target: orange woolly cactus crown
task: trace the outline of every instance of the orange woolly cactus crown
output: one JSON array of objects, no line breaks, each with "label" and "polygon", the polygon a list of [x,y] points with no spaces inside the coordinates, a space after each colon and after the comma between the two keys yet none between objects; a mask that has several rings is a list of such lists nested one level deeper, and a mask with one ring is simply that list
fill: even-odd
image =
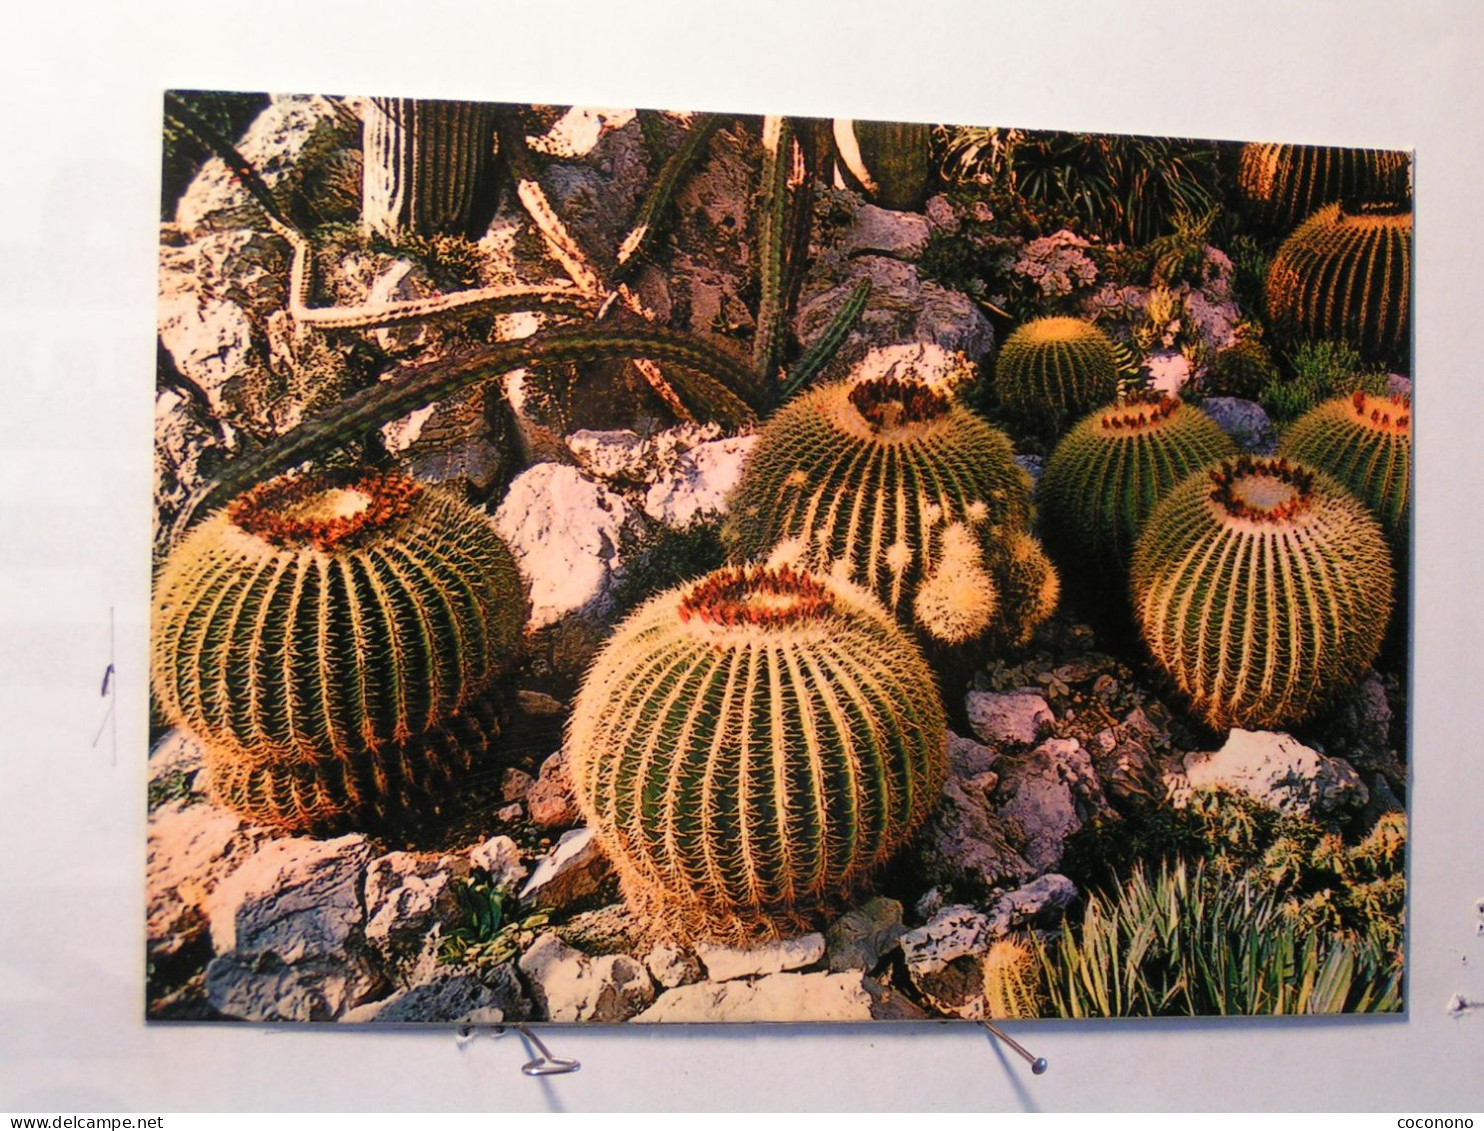
[{"label": "orange woolly cactus crown", "polygon": [[1409,432],[1411,424],[1411,409],[1410,398],[1404,394],[1394,393],[1386,397],[1369,394],[1362,390],[1357,390],[1352,394],[1351,403],[1358,419],[1369,424],[1378,430],[1405,434]]},{"label": "orange woolly cactus crown", "polygon": [[1210,499],[1232,517],[1246,521],[1279,523],[1287,521],[1309,508],[1313,496],[1314,474],[1307,468],[1291,464],[1285,457],[1267,458],[1243,455],[1234,460],[1228,460],[1209,472],[1212,485]]},{"label": "orange woolly cactus crown", "polygon": [[948,398],[921,381],[887,376],[858,383],[851,387],[848,395],[850,402],[865,420],[878,429],[896,427],[935,420],[947,414],[950,404]]},{"label": "orange woolly cactus crown", "polygon": [[1156,391],[1139,391],[1122,398],[1103,412],[1099,418],[1100,428],[1110,431],[1131,430],[1149,427],[1169,418],[1181,404],[1178,398]]},{"label": "orange woolly cactus crown", "polygon": [[728,625],[776,626],[813,620],[836,607],[830,592],[818,579],[783,565],[776,569],[764,567],[724,569],[710,575],[689,591],[678,605],[678,614],[683,623],[694,619],[711,624]]},{"label": "orange woolly cactus crown", "polygon": [[424,489],[413,479],[397,474],[327,472],[300,477],[280,477],[256,487],[234,500],[227,509],[227,518],[240,529],[280,548],[312,547],[330,553],[359,544],[366,536],[409,514]]}]

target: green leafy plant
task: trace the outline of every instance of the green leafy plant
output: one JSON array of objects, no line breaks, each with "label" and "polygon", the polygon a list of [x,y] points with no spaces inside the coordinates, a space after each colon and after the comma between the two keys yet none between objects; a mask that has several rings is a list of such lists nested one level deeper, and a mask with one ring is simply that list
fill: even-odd
[{"label": "green leafy plant", "polygon": [[454,925],[446,930],[439,941],[438,958],[440,963],[448,965],[497,965],[515,960],[535,939],[536,934],[550,922],[550,912],[542,908],[520,915],[515,898],[505,886],[493,884],[489,873],[477,871],[466,879],[457,881],[451,887],[456,904]]},{"label": "green leafy plant", "polygon": [[1386,393],[1387,375],[1383,369],[1365,365],[1357,351],[1344,343],[1320,340],[1301,343],[1288,358],[1289,377],[1275,376],[1264,387],[1257,398],[1279,424],[1293,421],[1329,399],[1349,395],[1358,390],[1377,397]]}]

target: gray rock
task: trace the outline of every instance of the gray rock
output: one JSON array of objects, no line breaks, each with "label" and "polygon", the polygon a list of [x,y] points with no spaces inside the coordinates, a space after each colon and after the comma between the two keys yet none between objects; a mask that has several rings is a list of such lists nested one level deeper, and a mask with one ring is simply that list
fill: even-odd
[{"label": "gray rock", "polygon": [[851,970],[873,971],[885,956],[897,948],[898,941],[905,930],[902,903],[883,897],[874,897],[846,914],[831,925],[826,933],[828,968],[835,973]]},{"label": "gray rock", "polygon": [[409,471],[425,481],[466,483],[478,492],[487,492],[507,478],[515,469],[511,449],[514,436],[514,424],[501,428],[498,417],[491,412],[487,391],[478,388],[446,397],[383,426],[381,433],[385,449],[398,455]]},{"label": "gray rock", "polygon": [[663,989],[670,989],[700,981],[704,976],[700,963],[693,954],[668,945],[661,945],[653,948],[645,957],[644,962],[655,982]]},{"label": "gray rock", "polygon": [[1052,733],[1056,720],[1043,695],[1032,691],[1018,690],[1004,693],[969,691],[966,704],[970,725],[981,740],[992,745],[1029,746]]},{"label": "gray rock", "polygon": [[391,959],[405,957],[411,952],[420,955],[426,943],[437,944],[438,924],[451,916],[455,905],[451,886],[455,878],[467,874],[468,864],[451,856],[439,856],[398,851],[376,858],[367,865],[364,884],[366,915],[364,934],[367,942]]},{"label": "gray rock", "polygon": [[601,479],[626,483],[645,482],[649,468],[648,447],[644,439],[632,430],[579,430],[565,437],[567,445],[585,472]]},{"label": "gray rock", "polygon": [[524,813],[524,805],[520,802],[514,802],[500,807],[495,810],[495,817],[498,822],[508,825],[519,823]]},{"label": "gray rock", "polygon": [[[209,931],[204,906],[220,882],[246,859],[267,836],[264,831],[243,824],[234,814],[212,805],[173,799],[159,806],[150,814],[147,827],[147,886],[146,931],[148,956],[153,960],[169,957],[203,940]],[[172,748],[182,752],[182,743]],[[161,753],[169,757],[170,748]]]},{"label": "gray rock", "polygon": [[612,871],[611,865],[599,848],[594,829],[583,827],[565,833],[547,856],[541,860],[518,895],[522,905],[550,908],[566,907],[597,894]]},{"label": "gray rock", "polygon": [[566,709],[561,701],[546,693],[525,689],[517,690],[517,703],[521,712],[532,717],[549,717],[561,715]]},{"label": "gray rock", "polygon": [[208,1002],[223,1016],[254,1022],[317,1022],[338,1020],[349,1010],[368,1000],[384,987],[382,981],[362,964],[318,960],[286,966],[270,957],[253,962],[234,955],[214,958],[206,969],[205,983]]},{"label": "gray rock", "polygon": [[230,454],[224,434],[201,403],[175,389],[162,387],[156,395],[153,461],[153,498],[159,518],[154,539],[154,554],[160,561],[169,553],[171,526],[180,509],[203,484],[218,471]]},{"label": "gray rock", "polygon": [[1387,394],[1399,394],[1408,397],[1412,396],[1413,384],[1411,378],[1390,372],[1387,379]]},{"label": "gray rock", "polygon": [[1341,758],[1328,758],[1285,733],[1237,729],[1232,730],[1224,746],[1216,752],[1192,752],[1184,758],[1185,776],[1193,790],[1221,786],[1247,795],[1284,813],[1330,817],[1365,805],[1369,792],[1352,766]]},{"label": "gray rock", "polygon": [[507,802],[524,800],[535,780],[531,775],[515,767],[507,767],[502,774],[501,783],[501,799]]},{"label": "gray rock", "polygon": [[1044,466],[1044,458],[1036,455],[1015,455],[1015,461],[1029,476],[1033,485],[1039,482]]},{"label": "gray rock", "polygon": [[942,194],[938,194],[929,198],[925,204],[924,213],[929,223],[935,231],[948,235],[955,235],[961,230],[962,222],[948,197]]},{"label": "gray rock", "polygon": [[875,253],[902,260],[915,260],[927,247],[931,231],[928,219],[920,214],[886,210],[871,204],[863,204],[857,211],[844,236],[842,248],[847,254]]},{"label": "gray rock", "polygon": [[991,918],[1005,923],[1006,927],[1028,923],[1065,909],[1077,897],[1077,887],[1068,877],[1054,873],[1040,876],[1029,884],[999,896],[991,907]]},{"label": "gray rock", "polygon": [[340,1019],[344,1023],[417,1023],[498,1024],[527,1019],[530,1013],[530,1005],[512,964],[504,964],[476,972],[444,974],[431,981],[420,984],[381,1000],[367,1003],[345,1013]]},{"label": "gray rock", "polygon": [[1119,726],[1104,729],[1093,736],[1089,748],[1097,775],[1107,793],[1114,798],[1125,800],[1133,799],[1158,800],[1158,781],[1157,752],[1169,746],[1169,736],[1166,730],[1152,721],[1142,707],[1135,707]]},{"label": "gray rock", "polygon": [[1392,711],[1382,679],[1373,670],[1340,702],[1330,716],[1323,732],[1325,751],[1343,757],[1364,774],[1379,772],[1399,787],[1406,781],[1406,767],[1391,742]]},{"label": "gray rock", "polygon": [[978,378],[977,366],[961,353],[949,351],[932,342],[908,342],[872,348],[850,371],[849,380],[856,384],[887,378],[916,381],[947,393],[955,393],[973,384]]},{"label": "gray rock", "polygon": [[995,772],[976,769],[974,761],[957,764],[951,760],[942,798],[917,841],[918,872],[924,881],[956,889],[983,892],[1008,882],[1015,883],[1031,878],[1036,872],[1008,840],[993,797],[998,782]]},{"label": "gray rock", "polygon": [[520,959],[520,970],[529,982],[539,1016],[558,1022],[614,1022],[627,1020],[654,1001],[654,987],[643,965],[629,955],[613,955],[591,958],[569,947],[553,934],[543,934]]},{"label": "gray rock", "polygon": [[674,466],[660,474],[645,496],[644,511],[650,518],[676,529],[684,529],[698,522],[717,517],[724,512],[727,498],[741,477],[747,458],[757,438],[754,434],[702,443],[680,455]]},{"label": "gray rock", "polygon": [[1169,349],[1156,349],[1145,360],[1149,386],[1154,390],[1173,396],[1178,396],[1191,379],[1191,363],[1180,351]]},{"label": "gray rock", "polygon": [[778,973],[752,981],[707,982],[666,990],[650,1008],[634,1018],[635,1023],[738,1022],[815,1022],[924,1019],[926,1014],[909,1000],[860,971],[841,973]]},{"label": "gray rock", "polygon": [[953,905],[942,908],[925,926],[904,933],[900,939],[906,967],[914,985],[938,1009],[953,1016],[977,1019],[983,1016],[983,959],[995,940],[1003,934],[1007,925],[967,906]]},{"label": "gray rock", "polygon": [[1014,822],[1020,833],[1016,839],[1021,853],[1035,875],[1053,870],[1060,862],[1066,840],[1092,818],[1111,813],[1088,752],[1074,739],[1050,739],[1026,754],[999,760],[999,818]]},{"label": "gray rock", "polygon": [[803,969],[817,964],[825,957],[825,936],[816,932],[799,937],[781,940],[754,947],[736,947],[702,942],[695,945],[695,952],[711,980],[717,982]]},{"label": "gray rock", "polygon": [[941,889],[937,887],[932,887],[922,895],[914,906],[914,913],[917,918],[925,921],[929,920],[947,905],[947,901]]},{"label": "gray rock", "polygon": [[[148,782],[152,790],[178,791],[183,789],[190,797],[202,797],[206,795],[207,776],[204,772],[205,753],[198,741],[183,728],[175,728],[165,734],[150,751],[147,763]],[[177,801],[184,798],[171,797]]]},{"label": "gray rock", "polygon": [[351,936],[364,926],[365,909],[361,899],[361,876],[371,857],[366,837],[355,834],[326,841],[297,837],[274,840],[261,847],[214,889],[206,903],[213,945],[218,954],[234,954],[241,960],[271,955],[284,964],[341,957]]},{"label": "gray rock", "polygon": [[219,418],[229,413],[235,403],[237,391],[249,372],[259,366],[252,321],[247,312],[235,302],[219,296],[204,296],[191,289],[160,295],[157,326],[160,339],[180,373],[202,391],[212,414]]},{"label": "gray rock", "polygon": [[564,752],[559,751],[546,759],[542,765],[537,779],[526,795],[525,801],[531,820],[543,828],[567,827],[582,819],[568,778]]},{"label": "gray rock", "polygon": [[645,926],[624,902],[616,902],[571,916],[552,930],[568,945],[587,954],[641,953],[645,947],[644,936]]},{"label": "gray rock", "polygon": [[1201,407],[1234,441],[1244,451],[1259,455],[1270,455],[1277,451],[1276,433],[1266,411],[1255,402],[1233,397],[1208,397],[1201,402]]},{"label": "gray rock", "polygon": [[995,749],[949,731],[947,751],[949,767],[954,774],[963,779],[973,778],[991,771],[991,767],[999,755]]}]

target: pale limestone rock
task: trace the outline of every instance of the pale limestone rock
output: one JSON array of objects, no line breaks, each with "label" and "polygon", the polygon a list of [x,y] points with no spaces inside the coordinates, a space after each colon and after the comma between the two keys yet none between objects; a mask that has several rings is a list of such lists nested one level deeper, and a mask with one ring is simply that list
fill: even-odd
[{"label": "pale limestone rock", "polygon": [[825,956],[825,937],[818,933],[811,934],[752,947],[737,947],[708,943],[697,943],[694,951],[702,963],[710,980],[717,982],[802,969],[817,964]]}]

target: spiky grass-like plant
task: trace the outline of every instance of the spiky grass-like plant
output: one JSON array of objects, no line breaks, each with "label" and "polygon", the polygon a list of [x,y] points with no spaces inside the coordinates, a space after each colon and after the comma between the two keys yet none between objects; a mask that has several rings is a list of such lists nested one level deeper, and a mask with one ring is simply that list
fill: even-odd
[{"label": "spiky grass-like plant", "polygon": [[1399,394],[1383,397],[1357,390],[1350,396],[1327,400],[1292,425],[1282,436],[1279,449],[1287,456],[1311,465],[1333,476],[1367,504],[1379,519],[1398,555],[1405,553],[1410,527],[1411,399]]},{"label": "spiky grass-like plant", "polygon": [[451,496],[399,475],[327,474],[274,480],[240,497],[199,526],[168,558],[155,587],[151,668],[155,694],[166,716],[203,740],[218,797],[255,821],[302,830],[386,813],[409,796],[447,782],[498,733],[498,721],[482,700],[516,650],[526,605],[513,558],[484,516]]},{"label": "spiky grass-like plant", "polygon": [[1042,537],[1066,574],[1085,579],[1088,590],[1105,593],[1123,588],[1140,527],[1161,498],[1190,474],[1236,452],[1235,444],[1210,418],[1195,408],[1159,393],[1138,393],[1092,412],[1062,439],[1048,461],[1037,488]]},{"label": "spiky grass-like plant", "polygon": [[1378,523],[1344,487],[1323,473],[1285,459],[1242,456],[1185,479],[1149,516],[1134,552],[1130,589],[1137,622],[1154,657],[1211,727],[1275,728],[1304,720],[1361,677],[1379,651],[1392,604],[1393,572],[1385,537]]},{"label": "spiky grass-like plant", "polygon": [[579,805],[618,872],[626,899],[658,935],[681,939],[756,937],[801,920],[848,892],[899,849],[936,803],[946,771],[946,725],[934,678],[920,655],[868,593],[790,569],[723,569],[652,599],[619,626],[585,678],[568,727],[566,748]]},{"label": "spiky grass-like plant", "polygon": [[1346,200],[1405,200],[1407,193],[1408,158],[1405,153],[1394,151],[1278,144],[1250,143],[1242,147],[1238,176],[1238,188],[1258,222],[1272,231],[1287,231],[1324,205]]},{"label": "spiky grass-like plant", "polygon": [[1412,213],[1387,205],[1363,206],[1354,211],[1335,203],[1319,210],[1299,227],[1277,251],[1264,284],[1269,319],[1287,336],[1343,341],[1354,346],[1365,360],[1403,360],[1409,339]]},{"label": "spiky grass-like plant", "polygon": [[995,366],[995,386],[1002,404],[1018,418],[1035,427],[1056,431],[1066,419],[1088,412],[1095,406],[1113,399],[1118,390],[1119,363],[1111,341],[1091,323],[1072,317],[1045,317],[1027,322],[1014,331],[1002,346]]},{"label": "spiky grass-like plant", "polygon": [[[887,376],[821,387],[787,405],[764,428],[731,502],[725,536],[736,561],[765,560],[781,546],[798,548],[794,560],[834,571],[872,591],[890,611],[940,642],[963,642],[976,624],[981,635],[995,616],[1006,618],[1018,636],[1031,611],[1002,599],[995,576],[1007,560],[1011,535],[1025,532],[1030,516],[1030,479],[1015,462],[1009,439],[944,393],[910,377]],[[943,580],[916,605],[920,589],[931,574]],[[952,569],[940,569],[945,558],[953,558]]]}]

